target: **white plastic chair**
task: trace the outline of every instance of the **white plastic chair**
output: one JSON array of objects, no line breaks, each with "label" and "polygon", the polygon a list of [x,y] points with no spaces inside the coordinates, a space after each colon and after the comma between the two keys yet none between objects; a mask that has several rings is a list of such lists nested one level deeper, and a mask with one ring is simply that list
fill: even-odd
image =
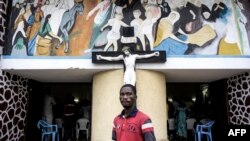
[{"label": "white plastic chair", "polygon": [[170,141],[174,139],[175,137],[175,128],[176,130],[175,125],[175,119],[173,118],[169,118],[167,122],[168,122],[168,130],[169,134],[168,132],[169,138]]},{"label": "white plastic chair", "polygon": [[196,119],[194,118],[189,118],[186,120],[187,126],[187,130],[194,130],[194,124],[196,121]]},{"label": "white plastic chair", "polygon": [[196,121],[196,119],[194,118],[189,118],[186,120],[187,126],[188,139],[194,140],[193,139],[194,135],[195,137],[195,132],[194,125]]},{"label": "white plastic chair", "polygon": [[77,120],[76,123],[76,137],[77,141],[79,137],[79,132],[82,131],[84,131],[86,134],[87,140],[89,137],[89,129],[90,123],[88,119],[84,118],[81,118]]}]

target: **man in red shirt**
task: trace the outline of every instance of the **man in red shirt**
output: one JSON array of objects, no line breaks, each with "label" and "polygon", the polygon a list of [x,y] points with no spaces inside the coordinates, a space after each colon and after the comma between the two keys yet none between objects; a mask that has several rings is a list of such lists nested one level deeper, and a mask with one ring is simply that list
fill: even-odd
[{"label": "man in red shirt", "polygon": [[137,100],[136,90],[135,86],[134,86],[130,84],[126,84],[121,87],[120,92],[120,101],[124,109],[121,113],[121,114],[114,118],[114,125],[112,133],[112,139],[116,141],[156,141],[154,133],[154,129],[151,120],[147,115],[140,111],[136,108],[136,98]]}]

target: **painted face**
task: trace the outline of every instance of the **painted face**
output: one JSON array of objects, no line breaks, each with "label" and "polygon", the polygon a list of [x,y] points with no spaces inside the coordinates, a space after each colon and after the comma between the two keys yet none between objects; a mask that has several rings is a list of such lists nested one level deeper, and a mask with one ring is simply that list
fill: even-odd
[{"label": "painted face", "polygon": [[157,0],[157,4],[162,4],[162,0]]},{"label": "painted face", "polygon": [[128,50],[125,50],[124,53],[127,57],[130,53]]},{"label": "painted face", "polygon": [[125,87],[127,86],[123,87],[120,91],[120,99],[121,105],[125,108],[129,108],[133,106],[135,104],[137,97],[134,93],[132,89],[129,87]]},{"label": "painted face", "polygon": [[139,10],[135,10],[133,13],[133,14],[135,18],[139,18],[141,14],[141,13]]}]

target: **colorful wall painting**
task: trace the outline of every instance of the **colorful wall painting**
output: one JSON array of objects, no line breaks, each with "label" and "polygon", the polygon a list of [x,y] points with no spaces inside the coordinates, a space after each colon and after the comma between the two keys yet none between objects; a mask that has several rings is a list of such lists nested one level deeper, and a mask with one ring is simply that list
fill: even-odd
[{"label": "colorful wall painting", "polygon": [[209,1],[205,0],[140,0],[79,0],[14,0],[12,3],[12,9],[8,26],[8,36],[4,51],[5,56],[21,57],[32,56],[90,56],[92,51],[122,51],[125,45],[135,44],[130,47],[137,51],[150,51],[161,50],[166,51],[167,56],[192,55],[237,55],[250,55],[250,27],[249,22],[250,18],[249,9],[250,2],[242,0],[213,0]]}]

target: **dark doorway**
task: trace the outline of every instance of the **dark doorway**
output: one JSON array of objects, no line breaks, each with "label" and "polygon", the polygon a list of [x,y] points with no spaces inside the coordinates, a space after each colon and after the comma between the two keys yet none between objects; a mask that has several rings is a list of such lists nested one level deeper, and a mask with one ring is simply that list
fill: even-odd
[{"label": "dark doorway", "polygon": [[41,140],[40,136],[40,132],[37,127],[37,123],[39,119],[40,120],[42,116],[43,104],[43,96],[42,89],[40,89],[44,87],[44,84],[36,81],[30,80],[29,83],[29,95],[28,106],[27,115],[26,128],[25,135],[26,141],[30,141]]},{"label": "dark doorway", "polygon": [[[53,118],[53,124],[55,124],[55,119],[57,112],[59,111],[54,109],[57,109],[60,104],[63,110],[63,105],[66,100],[66,98],[67,94],[71,93],[74,97],[74,101],[76,102],[76,116],[75,120],[77,120],[82,113],[80,115],[79,112],[83,105],[84,106],[89,105],[91,108],[92,88],[92,84],[90,83],[43,83],[31,80],[30,79],[29,92],[29,96],[28,107],[27,116],[25,136],[25,140],[28,141],[41,140],[41,131],[37,128],[37,124],[39,120],[43,119],[44,98],[45,94],[44,91],[46,88],[50,88],[51,92],[52,95],[57,103],[57,105],[53,106]],[[89,117],[87,118],[91,119],[91,109],[88,113]],[[72,137],[75,138],[75,132]]]},{"label": "dark doorway", "polygon": [[220,81],[211,82],[213,83],[209,84],[209,88],[211,99],[211,106],[210,108],[212,117],[215,121],[214,127],[212,129],[213,137],[214,141],[225,140],[227,140],[222,137],[226,137],[224,135],[224,131],[227,131],[227,125],[229,124],[228,115],[228,109],[227,86],[227,80],[218,80]]},{"label": "dark doorway", "polygon": [[[195,118],[196,121],[193,126],[195,127],[196,124],[203,119],[210,119],[215,121],[215,122],[212,128],[212,132],[213,140],[217,141],[221,140],[224,133],[228,124],[228,111],[227,106],[228,108],[227,99],[227,80],[221,80],[208,83],[167,83],[167,93],[169,109],[168,114],[169,118],[173,118],[176,120],[178,115],[178,111],[172,107],[177,104],[178,104],[182,101],[184,101],[186,105],[190,105],[186,113],[186,118],[188,119]],[[188,134],[187,141],[194,141],[194,136],[189,137],[193,133]],[[178,141],[181,139],[176,136],[176,130],[170,132],[175,133],[175,137],[174,141]]]}]

